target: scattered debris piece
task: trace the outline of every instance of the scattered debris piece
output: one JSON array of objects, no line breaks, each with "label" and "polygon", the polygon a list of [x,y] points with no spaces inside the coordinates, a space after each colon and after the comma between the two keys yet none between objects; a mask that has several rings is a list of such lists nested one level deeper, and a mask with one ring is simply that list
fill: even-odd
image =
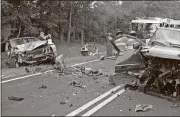
[{"label": "scattered debris piece", "polygon": [[87,88],[87,86],[86,85],[82,85],[81,88]]},{"label": "scattered debris piece", "polygon": [[25,70],[27,73],[32,72],[27,68],[25,68]]},{"label": "scattered debris piece", "polygon": [[21,101],[25,99],[24,98],[12,96],[8,97],[9,100],[17,101]]},{"label": "scattered debris piece", "polygon": [[104,56],[100,56],[100,60],[105,60],[105,57]]},{"label": "scattered debris piece", "polygon": [[69,107],[72,107],[73,105],[74,104],[69,104]]},{"label": "scattered debris piece", "polygon": [[78,97],[77,99],[79,99]]},{"label": "scattered debris piece", "polygon": [[77,93],[73,93],[73,96],[77,95]]},{"label": "scattered debris piece", "polygon": [[63,105],[67,103],[65,101],[61,101],[60,104]]},{"label": "scattered debris piece", "polygon": [[42,86],[37,89],[46,89],[47,87],[47,86],[42,84]]},{"label": "scattered debris piece", "polygon": [[53,114],[52,117],[55,117],[55,114]]},{"label": "scattered debris piece", "polygon": [[129,108],[129,112],[130,111],[133,109]]},{"label": "scattered debris piece", "polygon": [[174,104],[170,106],[173,108],[177,108],[180,107],[180,105],[179,104],[175,104],[173,103]]},{"label": "scattered debris piece", "polygon": [[41,68],[35,68],[35,72],[45,72],[45,69]]},{"label": "scattered debris piece", "polygon": [[93,75],[93,79],[96,80],[99,78],[95,76],[94,77]]},{"label": "scattered debris piece", "polygon": [[122,112],[122,110],[119,111]]},{"label": "scattered debris piece", "polygon": [[88,87],[85,85],[83,85],[79,82],[75,80],[75,81],[70,82],[70,86],[71,85],[75,87],[86,88]]},{"label": "scattered debris piece", "polygon": [[114,82],[114,77],[115,76],[111,75],[109,77],[109,85],[116,85],[115,80]]},{"label": "scattered debris piece", "polygon": [[144,112],[148,110],[148,109],[152,109],[154,107],[152,105],[148,105],[142,104],[144,105],[138,104],[137,104],[135,108],[135,112]]}]

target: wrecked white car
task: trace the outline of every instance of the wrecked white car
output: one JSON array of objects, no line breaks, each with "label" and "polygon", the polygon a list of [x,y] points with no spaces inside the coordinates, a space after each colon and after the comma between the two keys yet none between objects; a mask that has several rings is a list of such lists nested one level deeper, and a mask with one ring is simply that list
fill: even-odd
[{"label": "wrecked white car", "polygon": [[55,47],[54,43],[49,43],[49,40],[40,40],[39,38],[33,37],[23,37],[21,38],[14,38],[9,40],[6,44],[6,50],[8,53],[9,57],[15,59],[15,67],[18,67],[24,64],[30,64],[42,62],[49,61],[53,63],[54,63],[56,55],[56,45]]},{"label": "wrecked white car", "polygon": [[175,97],[180,97],[180,81],[179,83],[180,77],[180,29],[164,28],[160,28],[156,30],[156,31],[149,41],[148,45],[143,45],[139,42],[135,42],[133,45],[133,49],[128,51],[127,53],[122,56],[118,56],[116,61],[115,72],[119,73],[119,72],[136,70],[144,69],[144,71],[139,77],[139,83],[144,85],[144,93],[148,90],[152,90],[164,95],[168,95],[172,96],[175,95]]}]

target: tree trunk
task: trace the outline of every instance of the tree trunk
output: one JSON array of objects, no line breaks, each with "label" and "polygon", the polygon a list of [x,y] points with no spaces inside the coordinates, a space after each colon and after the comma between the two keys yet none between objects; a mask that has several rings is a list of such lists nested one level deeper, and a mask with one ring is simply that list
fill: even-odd
[{"label": "tree trunk", "polygon": [[68,35],[67,40],[68,46],[70,44],[70,40],[71,28],[71,21],[72,17],[71,19],[72,15],[72,1],[70,1],[70,6],[69,19],[69,24]]},{"label": "tree trunk", "polygon": [[81,37],[81,44],[84,45],[84,16],[82,14],[82,24]]},{"label": "tree trunk", "polygon": [[76,41],[76,33],[75,35],[76,31],[75,33],[75,27],[74,25],[73,36],[74,41]]},{"label": "tree trunk", "polygon": [[21,22],[20,25],[18,33],[17,38],[20,36],[21,30]]},{"label": "tree trunk", "polygon": [[63,43],[64,37],[64,30],[61,26],[59,30],[60,39],[60,43]]},{"label": "tree trunk", "polygon": [[82,28],[81,33],[81,44],[84,45],[84,32]]}]

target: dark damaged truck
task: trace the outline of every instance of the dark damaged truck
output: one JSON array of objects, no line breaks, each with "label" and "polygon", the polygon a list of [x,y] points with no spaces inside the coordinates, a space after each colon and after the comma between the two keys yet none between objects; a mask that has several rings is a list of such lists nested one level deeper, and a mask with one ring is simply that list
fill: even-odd
[{"label": "dark damaged truck", "polygon": [[135,42],[133,44],[133,49],[129,49],[125,51],[123,56],[117,56],[115,68],[115,72],[118,73],[130,71],[138,71],[143,70],[144,72],[140,74],[138,74],[138,85],[144,86],[144,92],[149,91],[149,90],[157,92],[164,95],[171,95],[171,96],[175,95],[175,97],[180,97],[180,44],[180,29],[166,28],[158,28],[151,38],[148,44],[144,44],[143,42],[139,41],[141,39],[135,38],[134,37]]},{"label": "dark damaged truck", "polygon": [[56,47],[52,41],[51,39],[47,40],[42,40],[38,38],[34,37],[24,37],[20,38],[14,38],[9,40],[6,44],[6,50],[8,54],[8,56],[15,60],[15,67],[18,67],[24,64],[30,64],[42,62],[49,61],[53,63],[55,61],[56,53]]}]

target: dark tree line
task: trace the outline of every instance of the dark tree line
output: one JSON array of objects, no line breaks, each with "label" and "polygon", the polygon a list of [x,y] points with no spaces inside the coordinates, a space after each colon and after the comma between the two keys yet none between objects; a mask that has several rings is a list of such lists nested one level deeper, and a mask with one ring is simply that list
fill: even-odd
[{"label": "dark tree line", "polygon": [[108,32],[114,32],[117,28],[123,31],[128,32],[129,24],[133,18],[138,17],[163,17],[167,18],[180,19],[180,2],[176,0],[174,1],[123,1],[120,5],[120,1],[100,1],[96,2],[90,1],[79,1],[41,0],[1,0],[1,15],[2,13],[1,22],[1,42],[13,38],[25,36],[38,36],[40,31],[44,31],[46,34],[50,33],[53,38],[58,38],[62,41],[66,41],[68,44],[76,42],[82,43],[92,41],[100,42],[104,42],[105,34]]}]

